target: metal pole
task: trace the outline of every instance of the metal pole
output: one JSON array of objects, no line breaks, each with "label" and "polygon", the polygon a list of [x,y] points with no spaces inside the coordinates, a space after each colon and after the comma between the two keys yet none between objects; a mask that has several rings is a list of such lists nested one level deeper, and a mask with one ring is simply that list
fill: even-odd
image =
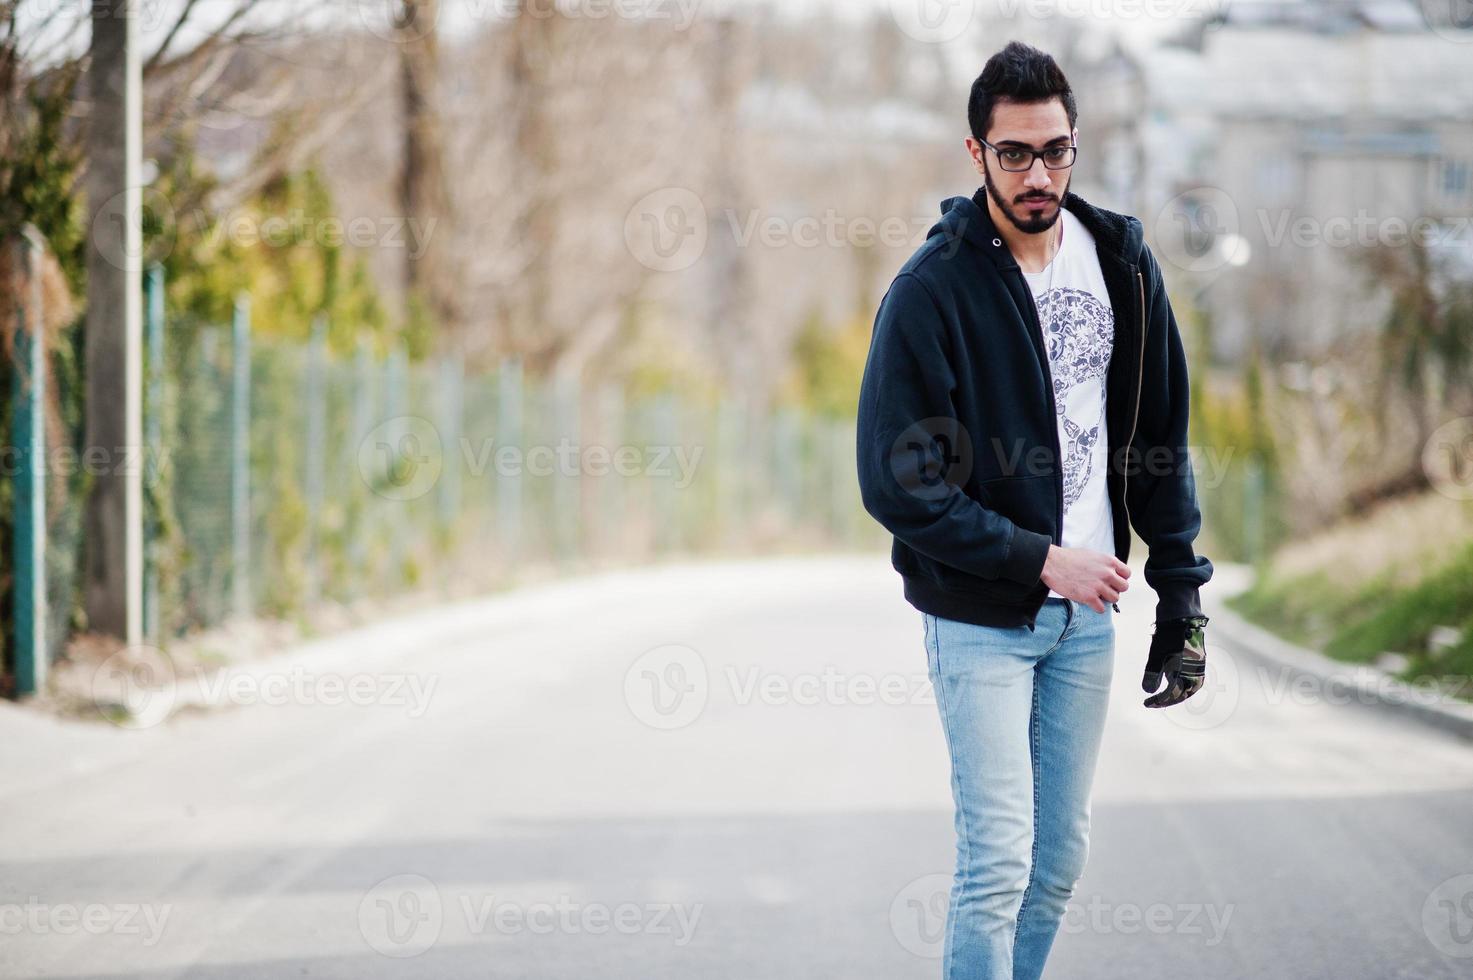
[{"label": "metal pole", "polygon": [[326,343],[327,321],[325,315],[319,313],[313,320],[307,354],[307,420],[305,474],[305,486],[307,510],[307,589],[309,602],[320,597],[323,577],[319,542],[321,517],[325,494],[326,368]]},{"label": "metal pole", "polygon": [[93,5],[89,77],[92,106],[87,145],[87,315],[85,339],[86,382],[84,451],[106,454],[110,462],[94,475],[85,516],[84,600],[90,628],[136,645],[142,641],[142,492],[140,468],[127,463],[141,456],[142,265],[141,78],[138,45],[139,0],[98,0]]},{"label": "metal pole", "polygon": [[34,694],[44,686],[49,664],[46,546],[45,451],[45,365],[44,320],[40,282],[42,244],[37,230],[27,225],[16,249],[27,287],[24,301],[15,305],[19,321],[15,335],[16,385],[13,421],[15,446],[20,450],[14,512],[15,588],[16,694]]},{"label": "metal pole", "polygon": [[236,300],[232,325],[233,352],[232,453],[232,579],[233,611],[237,616],[248,617],[252,608],[250,581],[250,444],[250,299],[243,293]]},{"label": "metal pole", "polygon": [[[146,471],[151,485],[155,485],[161,476],[163,392],[164,386],[164,269],[155,262],[149,269],[146,280],[147,307],[146,338],[147,382],[145,422],[147,455],[145,459]],[[161,524],[156,506],[148,516],[146,540],[146,568],[144,586],[144,615],[143,634],[153,643],[158,644],[160,624],[158,568]]]},{"label": "metal pole", "polygon": [[[499,403],[497,430],[499,434],[498,446],[514,446],[524,453],[522,423],[523,374],[521,360],[514,355],[503,360],[500,366]],[[508,565],[517,564],[522,520],[522,488],[526,475],[524,466],[516,475],[502,475],[498,469],[498,526],[502,557]]]}]

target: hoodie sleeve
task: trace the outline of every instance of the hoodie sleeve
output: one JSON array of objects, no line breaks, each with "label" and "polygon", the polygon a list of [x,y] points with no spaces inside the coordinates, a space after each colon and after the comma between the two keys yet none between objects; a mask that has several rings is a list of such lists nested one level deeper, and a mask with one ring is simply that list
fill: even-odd
[{"label": "hoodie sleeve", "polygon": [[1143,247],[1141,267],[1146,294],[1147,332],[1140,405],[1127,486],[1127,504],[1132,524],[1149,549],[1144,569],[1145,582],[1158,594],[1157,620],[1201,615],[1198,589],[1210,579],[1214,570],[1210,560],[1195,553],[1193,544],[1202,524],[1197,498],[1188,435],[1189,405],[1189,378],[1183,345],[1158,262],[1148,247]]},{"label": "hoodie sleeve", "polygon": [[896,277],[878,310],[860,391],[857,422],[857,454],[859,485],[865,509],[900,541],[927,557],[985,579],[1006,578],[1029,586],[1039,581],[1052,538],[1020,527],[1011,520],[984,506],[962,490],[972,464],[972,437],[957,419],[951,396],[956,384],[944,341],[944,318],[926,285],[908,271]]}]

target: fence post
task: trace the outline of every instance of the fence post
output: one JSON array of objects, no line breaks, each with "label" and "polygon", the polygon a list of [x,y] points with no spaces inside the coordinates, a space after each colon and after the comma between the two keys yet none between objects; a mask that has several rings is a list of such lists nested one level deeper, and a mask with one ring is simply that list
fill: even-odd
[{"label": "fence post", "polygon": [[[647,456],[640,461],[645,469],[644,480],[653,481],[652,488],[654,501],[653,516],[656,534],[656,549],[658,553],[665,553],[679,548],[682,542],[680,521],[681,511],[674,487],[674,481],[648,472],[651,460]],[[654,426],[658,452],[664,452],[667,468],[676,444],[677,412],[673,394],[667,389],[656,395]]]},{"label": "fence post", "polygon": [[[393,470],[400,463],[395,454],[399,452],[404,434],[409,430],[405,417],[408,411],[409,380],[406,350],[401,339],[391,347],[385,366],[386,418],[389,424],[384,434],[390,447],[387,465]],[[393,590],[403,585],[408,517],[407,501],[390,499],[393,504],[389,529],[391,581],[386,585]]]},{"label": "fence post", "polygon": [[313,320],[307,352],[306,379],[307,420],[305,472],[304,476],[307,513],[307,599],[313,602],[321,596],[323,578],[320,551],[320,522],[325,493],[326,367],[327,318],[320,312]]},{"label": "fence post", "polygon": [[[146,449],[144,476],[149,481],[146,490],[156,491],[161,472],[158,461],[162,452],[162,418],[164,398],[164,271],[162,265],[155,263],[149,267],[146,279],[146,325],[145,332],[147,373],[144,423],[145,427]],[[158,563],[160,551],[160,523],[158,511],[160,504],[155,493],[153,506],[146,508],[146,524],[143,633],[149,642],[158,644],[160,624]]]},{"label": "fence post", "polygon": [[851,543],[852,507],[857,479],[851,465],[854,437],[848,423],[839,419],[824,419],[828,434],[829,453],[831,526],[839,546],[846,547]]},{"label": "fence post", "polygon": [[[581,494],[581,388],[578,376],[560,373],[553,381],[555,428],[560,444],[554,448],[553,507],[552,518],[555,554],[559,561],[568,559],[578,553],[581,534],[580,506]],[[571,475],[562,471],[561,442],[566,439],[571,443],[578,455]]]},{"label": "fence post", "polygon": [[448,529],[454,524],[459,515],[461,503],[461,453],[462,421],[464,414],[463,388],[464,374],[464,359],[461,352],[455,351],[440,358],[439,367],[440,411],[439,428],[441,433],[443,466],[439,486],[439,521],[442,527]]},{"label": "fence post", "polygon": [[367,482],[371,474],[362,466],[362,445],[374,427],[374,365],[368,341],[360,335],[355,353],[354,373],[353,426],[351,438],[347,440],[350,472],[358,474],[358,478],[352,485],[352,493],[358,503],[359,527],[358,532],[350,536],[349,548],[351,569],[359,577],[351,593],[358,596],[371,577],[368,570],[367,542],[376,532],[376,495]]},{"label": "fence post", "polygon": [[20,450],[14,509],[15,586],[16,694],[34,694],[44,686],[49,665],[46,542],[45,457],[45,368],[44,313],[40,280],[42,241],[34,227],[26,226],[16,244],[18,267],[23,273],[27,288],[23,300],[16,304],[17,324],[15,343],[16,382],[13,421],[15,446]]},{"label": "fence post", "polygon": [[251,382],[250,298],[244,292],[236,298],[232,322],[232,479],[231,488],[232,550],[232,603],[235,616],[248,617],[252,610],[250,573],[251,522],[250,495],[250,389]]},{"label": "fence post", "polygon": [[744,496],[742,481],[746,468],[742,449],[743,421],[743,406],[727,393],[723,392],[719,397],[716,412],[714,458],[711,462],[715,467],[715,519],[717,528],[716,540],[720,549],[730,548],[738,540],[743,524],[740,514]]},{"label": "fence post", "polygon": [[522,467],[517,475],[508,477],[498,473],[498,529],[501,546],[504,550],[503,559],[509,564],[514,564],[517,558],[522,515],[522,488],[526,475],[522,425],[522,393],[523,377],[521,359],[514,355],[503,360],[500,366],[500,383],[498,387],[498,444],[505,446],[516,446],[522,453]]},{"label": "fence post", "polygon": [[620,449],[625,444],[624,393],[622,386],[605,381],[598,390],[598,423],[600,435],[609,460],[606,471],[597,482],[596,519],[596,548],[599,555],[618,554],[623,552],[622,541],[628,525],[625,511],[626,479],[619,473],[618,464]]}]

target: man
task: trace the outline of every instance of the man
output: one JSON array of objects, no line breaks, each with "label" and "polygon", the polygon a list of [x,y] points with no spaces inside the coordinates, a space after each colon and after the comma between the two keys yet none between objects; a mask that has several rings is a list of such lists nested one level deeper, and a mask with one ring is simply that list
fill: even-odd
[{"label": "man", "polygon": [[922,613],[929,670],[951,756],[958,857],[943,947],[945,978],[1039,978],[1087,854],[1091,789],[1112,674],[1117,600],[1128,587],[1132,526],[1150,548],[1143,575],[1157,595],[1156,620],[1143,683],[1150,708],[1178,704],[1201,688],[1206,665],[1199,591],[1214,569],[1192,549],[1201,522],[1188,450],[1188,377],[1182,343],[1157,264],[1138,219],[1091,206],[1068,189],[1078,142],[1075,102],[1064,75],[1049,55],[1015,41],[991,58],[971,89],[967,146],[985,188],[942,202],[942,217],[893,281],[878,311],[860,395],[857,446],[860,486],[866,510],[893,533],[892,563],[903,578],[905,598]]}]

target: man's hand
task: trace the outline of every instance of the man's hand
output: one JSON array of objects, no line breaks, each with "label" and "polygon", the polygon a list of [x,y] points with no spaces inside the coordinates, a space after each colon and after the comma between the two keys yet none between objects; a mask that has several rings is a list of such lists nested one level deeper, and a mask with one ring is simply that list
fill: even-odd
[{"label": "man's hand", "polygon": [[1080,602],[1100,613],[1105,612],[1105,604],[1115,602],[1128,587],[1129,567],[1112,555],[1083,548],[1072,548],[1050,545],[1041,576],[1042,581],[1053,591],[1067,598]]},{"label": "man's hand", "polygon": [[1176,705],[1196,693],[1203,685],[1205,678],[1205,628],[1209,617],[1199,616],[1156,622],[1142,685],[1146,693],[1156,692],[1164,675],[1167,681],[1165,689],[1144,701],[1144,706],[1155,708]]}]

